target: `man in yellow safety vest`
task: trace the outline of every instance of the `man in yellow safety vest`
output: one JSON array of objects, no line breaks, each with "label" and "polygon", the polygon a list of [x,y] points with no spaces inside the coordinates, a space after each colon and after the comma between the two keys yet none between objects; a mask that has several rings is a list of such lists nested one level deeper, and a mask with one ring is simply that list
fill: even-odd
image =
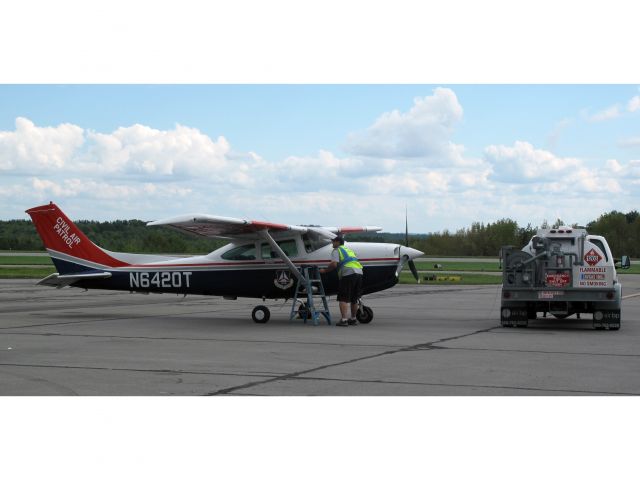
[{"label": "man in yellow safety vest", "polygon": [[358,301],[361,295],[363,270],[362,265],[358,260],[355,253],[349,248],[344,246],[345,241],[341,235],[337,235],[332,241],[333,249],[331,257],[331,262],[326,269],[321,269],[320,273],[326,273],[338,268],[339,286],[337,300],[338,298],[341,315],[341,320],[335,324],[338,326],[357,325],[356,315],[358,308]]}]

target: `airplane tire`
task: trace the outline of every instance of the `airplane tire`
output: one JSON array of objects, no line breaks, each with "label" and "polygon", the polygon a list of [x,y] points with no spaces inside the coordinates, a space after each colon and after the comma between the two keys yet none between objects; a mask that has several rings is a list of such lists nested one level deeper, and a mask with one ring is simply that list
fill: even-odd
[{"label": "airplane tire", "polygon": [[371,322],[372,321],[374,316],[373,312],[371,308],[366,306],[363,306],[362,308],[357,311],[356,317],[359,323],[367,324]]},{"label": "airplane tire", "polygon": [[270,318],[270,312],[268,308],[264,306],[260,305],[254,308],[252,312],[252,318],[255,323],[259,323],[263,324],[268,322]]},{"label": "airplane tire", "polygon": [[311,319],[311,314],[308,308],[308,306],[306,302],[305,303],[301,303],[298,309],[298,317],[301,319]]}]

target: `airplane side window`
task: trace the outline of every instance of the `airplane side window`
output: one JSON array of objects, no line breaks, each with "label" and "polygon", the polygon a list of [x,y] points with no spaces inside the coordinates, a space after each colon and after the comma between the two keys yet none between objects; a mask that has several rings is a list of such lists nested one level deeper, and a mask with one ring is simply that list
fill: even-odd
[{"label": "airplane side window", "polygon": [[296,256],[298,253],[297,245],[295,239],[290,239],[292,240],[286,240],[281,242],[277,242],[280,247],[285,253],[288,257]]},{"label": "airplane side window", "polygon": [[[294,239],[276,242],[287,256],[288,257],[296,256],[298,253],[297,245]],[[270,245],[264,242],[261,246],[261,259],[267,259],[280,258],[276,252],[272,251]]]},{"label": "airplane side window", "polygon": [[240,246],[232,249],[224,253],[221,257],[226,260],[255,260],[256,258],[255,243]]},{"label": "airplane side window", "polygon": [[278,256],[275,252],[271,250],[271,248],[270,244],[266,243],[262,243],[261,248],[261,258],[264,259],[271,259],[278,258]]}]

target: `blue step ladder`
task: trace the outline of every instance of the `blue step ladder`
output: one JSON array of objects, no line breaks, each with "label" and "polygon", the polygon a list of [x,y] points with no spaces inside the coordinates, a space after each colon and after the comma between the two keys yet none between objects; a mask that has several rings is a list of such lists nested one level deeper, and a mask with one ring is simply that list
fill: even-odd
[{"label": "blue step ladder", "polygon": [[[304,281],[298,281],[296,287],[290,317],[291,322],[298,313],[295,306],[302,301],[299,297],[306,298],[307,311],[304,317],[304,324],[310,316],[315,326],[319,324],[320,315],[324,316],[328,325],[331,325],[331,314],[328,305],[327,299],[320,275],[318,266],[301,266],[299,269]],[[316,307],[314,300],[318,301],[321,300],[321,306]]]}]

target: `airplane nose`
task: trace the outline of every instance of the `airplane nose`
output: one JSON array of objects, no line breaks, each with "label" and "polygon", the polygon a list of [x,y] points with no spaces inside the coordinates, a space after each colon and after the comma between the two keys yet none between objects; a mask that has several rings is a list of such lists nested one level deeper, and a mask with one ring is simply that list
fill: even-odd
[{"label": "airplane nose", "polygon": [[401,253],[404,255],[408,255],[411,260],[424,255],[424,252],[408,247],[404,247],[404,245],[401,249]]}]

